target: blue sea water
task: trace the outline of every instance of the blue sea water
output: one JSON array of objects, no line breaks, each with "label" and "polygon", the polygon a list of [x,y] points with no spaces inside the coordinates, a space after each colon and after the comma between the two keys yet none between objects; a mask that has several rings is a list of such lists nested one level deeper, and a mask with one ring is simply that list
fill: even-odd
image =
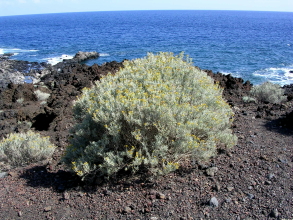
[{"label": "blue sea water", "polygon": [[72,57],[77,51],[97,51],[102,55],[98,59],[87,61],[88,66],[96,63],[101,64],[108,61],[140,58],[146,56],[147,52],[153,52],[168,51],[177,54],[183,51],[192,58],[195,65],[201,68],[232,75],[257,84],[268,80],[282,85],[293,83],[293,73],[289,72],[293,70],[293,13],[287,12],[224,11],[198,11],[127,11],[105,12],[91,12],[48,14],[15,16],[0,16],[0,53],[12,52],[16,54],[11,58],[30,61],[57,63],[64,58]]}]

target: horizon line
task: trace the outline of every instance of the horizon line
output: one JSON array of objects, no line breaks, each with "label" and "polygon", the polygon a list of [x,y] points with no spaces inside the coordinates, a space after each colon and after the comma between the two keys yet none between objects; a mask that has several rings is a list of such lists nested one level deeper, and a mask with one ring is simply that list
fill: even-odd
[{"label": "horizon line", "polygon": [[4,16],[0,16],[1,17],[20,16],[33,15],[37,15],[56,14],[77,13],[84,13],[103,12],[122,12],[141,11],[230,11],[249,12],[270,12],[289,13],[293,13],[293,11],[275,11],[257,10],[250,10],[232,9],[150,9],[152,10],[146,9],[142,10],[138,9],[131,9],[129,10],[110,10],[92,11],[71,11],[65,12],[67,11],[61,12],[54,12],[42,13],[24,14],[2,15]]}]

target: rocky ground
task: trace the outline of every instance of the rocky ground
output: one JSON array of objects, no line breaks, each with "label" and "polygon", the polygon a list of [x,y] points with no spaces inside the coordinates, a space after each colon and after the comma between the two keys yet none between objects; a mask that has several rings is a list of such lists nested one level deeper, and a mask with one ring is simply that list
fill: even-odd
[{"label": "rocky ground", "polygon": [[[177,172],[152,180],[143,180],[138,177],[130,179],[120,179],[95,186],[82,183],[68,172],[59,161],[67,143],[70,128],[74,123],[72,112],[72,102],[81,92],[82,88],[89,87],[103,75],[116,72],[122,67],[122,63],[114,62],[90,66],[76,62],[62,63],[52,67],[44,65],[31,71],[31,75],[39,77],[39,82],[35,84],[18,84],[7,82],[0,90],[0,138],[6,137],[7,133],[24,131],[31,129],[51,137],[51,141],[58,146],[50,162],[33,164],[25,167],[11,168],[5,172],[0,173],[0,219],[162,219],[293,219],[293,112],[293,86],[285,86],[288,102],[281,104],[257,103],[244,103],[241,98],[248,93],[252,86],[249,82],[245,82],[241,79],[207,71],[224,89],[223,95],[235,112],[233,130],[239,139],[238,143],[233,149],[227,150],[219,149],[218,155],[207,163],[188,162]],[[37,90],[51,94],[45,102],[40,101],[34,92]],[[15,62],[3,58],[0,62],[0,74],[6,74],[7,69],[3,68],[3,63]],[[2,82],[8,77],[2,77]]]}]

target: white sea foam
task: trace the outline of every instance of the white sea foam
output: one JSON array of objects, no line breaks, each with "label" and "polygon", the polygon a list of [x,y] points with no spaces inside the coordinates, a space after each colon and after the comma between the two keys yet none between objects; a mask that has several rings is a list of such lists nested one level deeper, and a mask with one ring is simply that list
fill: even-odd
[{"label": "white sea foam", "polygon": [[106,53],[99,53],[99,54],[101,57],[110,56],[110,54]]},{"label": "white sea foam", "polygon": [[241,78],[241,75],[240,74],[235,72],[235,73],[223,71],[219,71],[219,73],[222,73],[224,75],[230,75],[234,77]]},{"label": "white sea foam", "polygon": [[20,53],[34,52],[38,52],[40,50],[33,50],[35,49],[31,50],[24,49],[14,48],[0,48],[0,54],[11,53],[15,54],[13,55],[18,55]]},{"label": "white sea foam", "polygon": [[71,59],[74,57],[70,55],[63,54],[63,55],[56,57],[54,57],[46,59],[49,64],[54,65],[58,63],[64,61],[62,60]]},{"label": "white sea foam", "polygon": [[20,52],[24,52],[26,51],[18,48],[8,48],[3,51],[6,53],[13,53],[15,56],[15,54],[19,54]]},{"label": "white sea foam", "polygon": [[223,71],[218,72],[221,73],[224,75],[232,75],[232,73]]},{"label": "white sea foam", "polygon": [[223,71],[219,71],[219,73],[222,73],[224,75],[234,75],[232,76],[236,75],[230,72]]},{"label": "white sea foam", "polygon": [[282,85],[291,84],[293,83],[293,65],[291,66],[289,66],[281,68],[268,68],[256,71],[252,74],[255,76],[261,77],[265,78],[265,80]]},{"label": "white sea foam", "polygon": [[11,49],[11,51],[15,51],[21,53],[34,52],[38,52],[39,50],[32,49],[30,50],[25,49],[21,49],[15,48],[17,49]]},{"label": "white sea foam", "polygon": [[0,54],[2,54],[2,55],[6,53],[13,53],[15,55],[16,54],[15,51],[19,51],[19,49],[14,49],[0,48]]}]

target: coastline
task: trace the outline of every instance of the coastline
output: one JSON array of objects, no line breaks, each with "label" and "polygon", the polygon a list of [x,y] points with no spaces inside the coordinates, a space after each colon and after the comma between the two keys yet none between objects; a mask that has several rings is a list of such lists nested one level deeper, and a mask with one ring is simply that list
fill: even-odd
[{"label": "coastline", "polygon": [[[33,129],[45,136],[50,136],[52,142],[58,146],[53,158],[44,164],[40,163],[18,168],[8,169],[5,177],[0,178],[0,183],[2,187],[0,204],[1,210],[0,219],[12,218],[29,219],[34,217],[54,219],[68,218],[75,219],[88,218],[97,219],[169,219],[264,219],[269,218],[276,219],[293,217],[293,188],[292,184],[293,154],[293,135],[292,126],[293,85],[284,86],[288,99],[286,103],[281,104],[259,103],[244,103],[241,98],[248,94],[253,85],[249,82],[242,79],[206,70],[209,75],[224,88],[223,95],[232,108],[235,114],[233,126],[233,130],[239,139],[238,144],[232,149],[228,151],[219,149],[219,154],[206,163],[187,164],[178,171],[149,182],[144,182],[140,179],[126,180],[122,178],[113,183],[109,182],[96,187],[84,185],[68,173],[59,160],[66,146],[69,135],[68,131],[74,122],[72,110],[72,103],[76,97],[80,95],[83,87],[89,87],[103,76],[109,73],[115,74],[124,64],[113,61],[102,65],[87,66],[78,62],[62,62],[55,66],[50,66],[34,69],[30,73],[40,81],[33,83],[7,83],[7,87],[0,88],[0,135],[1,139],[11,132],[21,132]],[[33,93],[37,89],[50,94],[48,100],[42,104],[37,99]],[[218,205],[211,204],[211,198],[216,198]],[[27,72],[16,71],[25,76]]]}]

